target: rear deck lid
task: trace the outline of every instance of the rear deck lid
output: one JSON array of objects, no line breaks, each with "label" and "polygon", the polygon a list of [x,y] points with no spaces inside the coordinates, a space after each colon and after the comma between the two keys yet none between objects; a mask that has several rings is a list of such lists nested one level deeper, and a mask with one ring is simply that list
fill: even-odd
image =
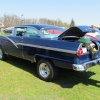
[{"label": "rear deck lid", "polygon": [[74,26],[76,27],[72,27],[67,30],[60,35],[59,36],[60,39],[65,36],[70,36],[83,37],[86,33],[93,32],[91,33],[95,32],[95,29],[93,27],[89,26]]}]

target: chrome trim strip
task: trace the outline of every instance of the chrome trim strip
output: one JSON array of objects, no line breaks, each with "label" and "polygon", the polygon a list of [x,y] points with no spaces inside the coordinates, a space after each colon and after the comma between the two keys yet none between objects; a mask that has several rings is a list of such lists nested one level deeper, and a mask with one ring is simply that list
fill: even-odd
[{"label": "chrome trim strip", "polygon": [[12,40],[9,38],[5,36],[4,37],[10,41],[17,49],[18,47],[18,45],[28,46],[31,47],[42,48],[48,50],[52,50],[60,52],[70,53],[73,54],[77,54],[77,51],[69,50],[57,48],[46,46],[36,45],[30,44],[20,43],[16,43]]},{"label": "chrome trim strip", "polygon": [[16,48],[18,48],[15,42],[9,38],[5,36],[4,37],[10,41]]},{"label": "chrome trim strip", "polygon": [[28,44],[20,43],[16,43],[17,46],[20,45],[32,47],[41,48],[49,50],[60,51],[60,52],[64,52],[67,53],[65,52],[75,54],[77,53],[77,51],[69,50],[56,48],[52,47],[44,46],[36,45]]}]

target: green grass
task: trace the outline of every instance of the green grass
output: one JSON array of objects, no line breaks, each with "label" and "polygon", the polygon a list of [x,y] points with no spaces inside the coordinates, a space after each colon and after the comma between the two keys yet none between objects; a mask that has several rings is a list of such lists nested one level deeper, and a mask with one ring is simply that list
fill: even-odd
[{"label": "green grass", "polygon": [[100,66],[91,67],[87,73],[85,72],[77,72],[70,70],[61,69],[59,75],[56,80],[55,80],[51,82],[46,82],[39,79],[37,75],[36,69],[36,65],[24,60],[12,57],[8,57],[10,58],[6,61],[0,61],[0,99],[3,100],[100,100]]},{"label": "green grass", "polygon": [[8,34],[2,31],[1,30],[0,34],[4,36],[8,35]]}]

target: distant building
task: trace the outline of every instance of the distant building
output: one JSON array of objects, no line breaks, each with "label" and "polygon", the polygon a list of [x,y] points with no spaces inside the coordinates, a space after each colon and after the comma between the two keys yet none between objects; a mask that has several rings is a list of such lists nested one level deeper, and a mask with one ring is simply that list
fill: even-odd
[{"label": "distant building", "polygon": [[1,34],[1,28],[3,28],[5,26],[1,23],[3,22],[0,22],[0,36]]},{"label": "distant building", "polygon": [[4,26],[0,21],[0,28],[4,27]]}]

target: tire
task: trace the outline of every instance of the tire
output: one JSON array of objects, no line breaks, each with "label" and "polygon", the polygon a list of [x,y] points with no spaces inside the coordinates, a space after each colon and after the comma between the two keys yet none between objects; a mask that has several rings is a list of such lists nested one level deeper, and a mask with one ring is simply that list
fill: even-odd
[{"label": "tire", "polygon": [[45,81],[48,81],[49,82],[56,78],[59,72],[59,68],[54,66],[53,63],[48,60],[42,59],[38,62],[37,67],[37,71],[39,78]]},{"label": "tire", "polygon": [[0,46],[0,60],[6,60],[7,59],[7,55],[3,52],[2,48]]}]

